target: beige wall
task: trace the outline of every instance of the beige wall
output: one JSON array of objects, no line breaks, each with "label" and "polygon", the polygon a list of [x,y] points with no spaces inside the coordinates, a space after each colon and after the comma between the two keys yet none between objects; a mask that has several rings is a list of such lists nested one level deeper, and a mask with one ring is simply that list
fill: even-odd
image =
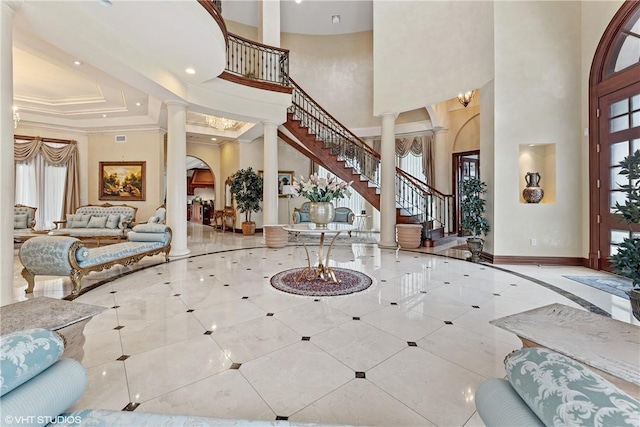
[{"label": "beige wall", "polygon": [[492,79],[494,66],[493,47],[493,3],[486,1],[373,1],[374,26],[374,99],[373,114],[378,115],[384,112],[402,112],[441,102],[456,96],[459,92],[478,88]]},{"label": "beige wall", "polygon": [[[99,162],[104,161],[146,161],[146,201],[121,202],[117,201],[108,201],[108,203],[115,204],[125,203],[138,208],[136,221],[146,221],[164,201],[164,132],[160,130],[155,131],[127,131],[96,133],[90,134],[88,142],[89,147],[86,168],[88,172],[88,199],[90,204],[101,204],[106,202],[98,199],[99,173]],[[115,135],[126,135],[127,143],[115,143]]]}]

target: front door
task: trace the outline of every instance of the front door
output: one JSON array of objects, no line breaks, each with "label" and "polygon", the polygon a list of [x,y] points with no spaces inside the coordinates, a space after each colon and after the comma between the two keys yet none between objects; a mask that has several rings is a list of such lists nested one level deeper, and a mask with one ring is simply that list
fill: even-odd
[{"label": "front door", "polygon": [[453,168],[454,173],[453,182],[456,204],[456,212],[458,235],[463,237],[463,231],[461,225],[461,220],[462,222],[460,207],[461,196],[460,189],[462,181],[474,177],[479,179],[479,150],[459,153],[454,153]]}]

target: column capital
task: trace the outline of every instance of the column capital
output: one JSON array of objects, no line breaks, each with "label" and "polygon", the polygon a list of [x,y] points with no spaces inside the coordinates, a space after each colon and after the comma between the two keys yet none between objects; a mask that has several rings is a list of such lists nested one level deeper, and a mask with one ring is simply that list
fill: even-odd
[{"label": "column capital", "polygon": [[188,105],[188,103],[184,101],[180,100],[165,100],[164,103],[167,106],[181,106],[186,108]]},{"label": "column capital", "polygon": [[11,0],[4,0],[0,2],[2,4],[2,8],[9,11],[12,15],[20,9],[22,5],[23,1]]},{"label": "column capital", "polygon": [[445,134],[449,132],[449,129],[441,127],[436,127],[432,129],[436,135],[439,134]]},{"label": "column capital", "polygon": [[398,117],[399,113],[395,112],[384,112],[378,115],[378,117],[382,119],[388,118],[390,117],[394,119],[394,120]]}]

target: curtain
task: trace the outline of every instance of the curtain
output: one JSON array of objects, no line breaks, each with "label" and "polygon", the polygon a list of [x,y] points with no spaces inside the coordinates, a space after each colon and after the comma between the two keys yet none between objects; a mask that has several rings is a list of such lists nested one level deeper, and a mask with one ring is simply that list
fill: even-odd
[{"label": "curtain", "polygon": [[73,213],[79,205],[79,177],[77,157],[77,148],[75,141],[61,142],[45,141],[41,138],[18,137],[14,138],[14,147],[16,182],[15,197],[16,202],[39,208],[36,214],[36,227],[40,229],[54,227],[52,221],[62,218],[65,212]]},{"label": "curtain", "polygon": [[409,138],[396,138],[395,145],[395,150],[397,158],[404,158],[410,154],[422,157],[422,172],[425,178],[425,182],[430,186],[433,186],[434,180],[434,147],[433,147],[435,135],[431,130],[426,135]]}]

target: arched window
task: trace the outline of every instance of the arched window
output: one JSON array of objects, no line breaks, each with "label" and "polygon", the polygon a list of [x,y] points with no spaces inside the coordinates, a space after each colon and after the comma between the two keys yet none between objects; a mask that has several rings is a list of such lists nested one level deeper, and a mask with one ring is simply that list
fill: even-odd
[{"label": "arched window", "polygon": [[590,228],[590,243],[589,264],[591,268],[610,270],[608,257],[616,252],[619,245],[624,238],[640,235],[640,226],[629,228],[614,211],[615,202],[626,203],[625,196],[620,190],[619,162],[628,155],[640,149],[640,1],[626,1],[621,7],[607,28],[597,48],[591,69],[590,84]]}]

